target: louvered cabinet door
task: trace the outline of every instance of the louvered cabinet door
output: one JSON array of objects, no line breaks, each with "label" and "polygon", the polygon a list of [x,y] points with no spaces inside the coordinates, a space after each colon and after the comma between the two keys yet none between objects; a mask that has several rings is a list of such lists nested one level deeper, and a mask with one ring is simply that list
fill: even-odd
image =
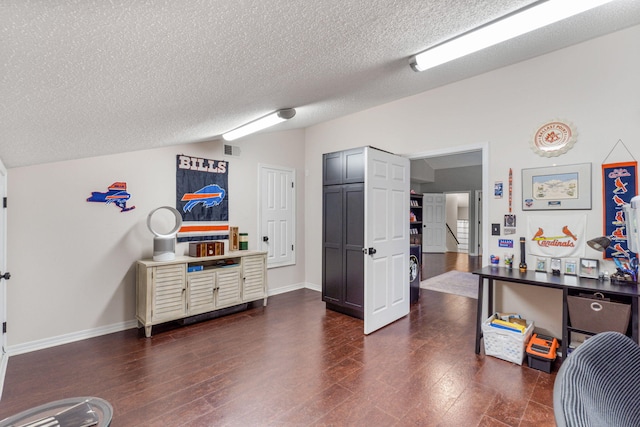
[{"label": "louvered cabinet door", "polygon": [[186,280],[185,276],[186,268],[186,264],[172,264],[170,265],[153,267],[152,275],[153,287],[153,291],[151,319],[153,323],[172,320],[184,317],[185,313],[185,300]]},{"label": "louvered cabinet door", "polygon": [[242,298],[244,302],[248,302],[264,298],[266,293],[266,276],[265,272],[266,264],[264,255],[254,255],[250,256],[242,257],[243,283]]},{"label": "louvered cabinet door", "polygon": [[216,303],[216,308],[221,308],[239,304],[242,302],[241,297],[241,270],[238,266],[231,268],[219,268],[216,274],[218,293]]},{"label": "louvered cabinet door", "polygon": [[188,316],[204,313],[215,309],[215,301],[216,275],[214,271],[208,270],[199,272],[187,273],[188,296],[187,305],[187,312]]}]

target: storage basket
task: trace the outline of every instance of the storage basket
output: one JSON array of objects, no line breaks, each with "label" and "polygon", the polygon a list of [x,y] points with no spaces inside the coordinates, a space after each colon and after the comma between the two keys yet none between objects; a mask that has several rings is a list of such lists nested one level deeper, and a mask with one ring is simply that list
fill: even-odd
[{"label": "storage basket", "polygon": [[594,333],[598,333],[608,331],[614,331],[626,334],[629,323],[631,308],[630,304],[621,303],[607,300],[601,293],[595,293],[594,297],[584,296],[568,296],[567,300],[568,304],[569,317],[571,327],[582,330]]},{"label": "storage basket", "polygon": [[492,356],[521,365],[522,365],[526,352],[526,346],[532,334],[534,327],[533,322],[527,322],[527,327],[523,333],[509,331],[504,329],[496,328],[491,326],[491,321],[498,316],[494,314],[482,323],[482,330],[484,339],[485,355]]}]

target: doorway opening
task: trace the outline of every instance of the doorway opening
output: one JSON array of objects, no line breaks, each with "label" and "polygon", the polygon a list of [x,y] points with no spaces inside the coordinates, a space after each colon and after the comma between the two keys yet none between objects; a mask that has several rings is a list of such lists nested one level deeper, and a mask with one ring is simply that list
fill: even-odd
[{"label": "doorway opening", "polygon": [[[477,195],[487,191],[488,179],[488,143],[482,143],[473,145],[446,148],[407,155],[411,162],[411,190],[417,194],[431,193],[454,194],[466,194],[468,203],[461,212],[465,212],[460,219],[466,220],[462,227],[466,226],[466,249],[469,256],[481,256],[488,244],[486,233],[482,233],[483,224],[488,224],[488,210],[487,201]],[[447,251],[459,252],[460,246],[452,239],[454,243],[450,245],[450,234],[447,230]],[[455,221],[446,223],[452,230],[452,234],[457,236],[458,224],[456,216]],[[456,215],[459,211],[456,206]]]}]

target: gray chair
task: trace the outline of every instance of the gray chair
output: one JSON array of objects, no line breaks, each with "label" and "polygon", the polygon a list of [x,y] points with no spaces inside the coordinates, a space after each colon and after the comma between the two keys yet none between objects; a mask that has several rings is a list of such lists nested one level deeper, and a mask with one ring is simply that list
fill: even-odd
[{"label": "gray chair", "polygon": [[558,372],[554,385],[553,402],[557,427],[573,426],[596,427],[625,427],[640,426],[640,347],[625,335],[615,332],[604,332],[589,338],[564,360]]}]

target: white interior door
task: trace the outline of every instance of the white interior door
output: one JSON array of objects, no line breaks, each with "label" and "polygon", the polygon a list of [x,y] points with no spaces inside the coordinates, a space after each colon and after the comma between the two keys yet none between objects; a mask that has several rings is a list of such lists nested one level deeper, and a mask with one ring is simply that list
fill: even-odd
[{"label": "white interior door", "polygon": [[274,166],[259,165],[260,189],[259,195],[260,199],[259,204],[260,208],[259,219],[259,248],[267,252],[267,268],[276,267],[295,264],[295,170]]},{"label": "white interior door", "polygon": [[483,227],[482,220],[482,203],[483,203],[481,190],[476,190],[475,193],[476,218],[475,224],[476,242],[476,250],[470,254],[480,256],[482,255],[482,246],[483,236],[482,231]]},{"label": "white interior door", "polygon": [[365,278],[364,333],[368,334],[389,324],[409,313],[410,290],[409,275],[409,188],[410,167],[408,159],[368,147],[365,151],[366,162],[365,181]]},{"label": "white interior door", "polygon": [[6,288],[8,276],[6,269],[7,261],[6,214],[6,205],[5,200],[7,192],[7,171],[0,159],[0,202],[3,204],[0,207],[0,274],[2,278],[0,278],[0,343],[1,347],[0,356],[0,398],[2,393],[7,363],[6,348],[6,335],[5,331],[6,319]]},{"label": "white interior door", "polygon": [[444,194],[438,193],[425,193],[423,196],[423,237],[422,248],[423,252],[434,253],[446,253],[446,198]]}]

